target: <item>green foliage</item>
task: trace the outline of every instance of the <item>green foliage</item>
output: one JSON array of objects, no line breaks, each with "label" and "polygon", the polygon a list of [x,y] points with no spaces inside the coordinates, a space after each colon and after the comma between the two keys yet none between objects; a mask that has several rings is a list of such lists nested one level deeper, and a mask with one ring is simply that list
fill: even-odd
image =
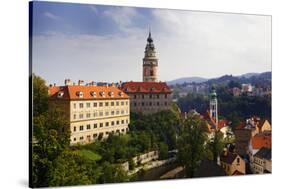
[{"label": "green foliage", "polygon": [[208,150],[210,150],[212,156],[208,159],[210,159],[214,161],[217,161],[217,157],[220,155],[223,150],[224,146],[223,135],[224,134],[219,131],[216,131],[214,134],[214,135],[209,141],[207,145]]},{"label": "green foliage", "polygon": [[[176,136],[179,129],[179,112],[174,110],[175,111],[163,111],[150,115],[145,115],[141,114],[131,113],[131,122],[129,126],[131,132],[144,132],[144,134],[142,135],[147,135],[146,139],[144,136],[141,138],[146,141],[145,144],[150,145],[153,149],[159,142],[163,142],[168,145],[169,149],[174,149],[176,146]],[[147,138],[150,138],[151,142],[149,143],[148,144],[149,139]]]},{"label": "green foliage", "polygon": [[118,165],[114,165],[109,162],[106,161],[101,165],[103,169],[102,174],[99,179],[99,183],[109,183],[124,182],[129,181],[129,178],[124,170]]},{"label": "green foliage", "polygon": [[[258,96],[253,97],[244,95],[236,97],[232,95],[230,88],[226,85],[217,85],[216,90],[218,97],[218,108],[219,116],[225,118],[233,123],[232,125],[236,126],[240,121],[244,120],[249,117],[256,115],[262,118],[265,118],[271,121],[271,97],[266,96],[262,97]],[[177,103],[183,112],[187,112],[192,109],[196,109],[201,114],[206,112],[209,108],[209,101],[208,97],[200,94],[189,94],[185,97],[178,99]],[[239,84],[234,81],[227,84],[234,87]]]},{"label": "green foliage", "polygon": [[130,158],[128,162],[129,164],[129,170],[133,170],[134,169],[136,165],[132,158]]},{"label": "green foliage", "polygon": [[78,185],[82,185],[91,184],[92,182],[88,171],[91,167],[92,166],[89,162],[85,163],[85,159],[84,159],[76,153],[74,153],[71,151],[66,151],[57,157],[53,164],[49,180],[49,186],[63,186]]},{"label": "green foliage", "polygon": [[200,118],[200,117],[196,115],[188,114],[186,120],[184,120],[182,127],[181,133],[178,140],[178,160],[180,165],[182,165],[185,169],[185,173],[187,177],[193,177],[195,172],[200,164],[201,160],[205,157],[204,150],[204,144],[206,143],[207,139],[206,131],[207,125],[206,127],[206,122],[201,119]]},{"label": "green foliage", "polygon": [[82,146],[69,146],[70,140],[70,135],[69,124],[66,120],[62,111],[54,106],[48,106],[48,89],[43,79],[33,74],[33,125],[32,168],[32,187],[64,186],[100,183],[108,183],[129,181],[129,177],[119,164],[129,160],[129,166],[132,170],[136,165],[131,158],[138,154],[157,149],[160,151],[160,158],[167,158],[168,148],[173,149],[176,147],[176,136],[179,129],[179,113],[175,104],[172,111],[161,112],[151,115],[132,114],[130,127],[131,131],[129,134],[117,136],[112,134],[105,140],[100,139],[94,143]]},{"label": "green foliage", "polygon": [[205,113],[209,106],[209,100],[208,96],[200,94],[195,94],[191,93],[184,97],[178,99],[177,103],[180,108],[182,112],[188,112],[193,109],[195,109],[200,113]]},{"label": "green foliage", "polygon": [[48,89],[45,82],[41,77],[37,76],[34,74],[32,74],[33,90],[32,96],[33,98],[33,116],[37,116],[47,111],[48,107]]},{"label": "green foliage", "polygon": [[162,159],[167,159],[168,157],[168,145],[162,142],[160,142],[159,147],[159,157],[160,161]]},{"label": "green foliage", "polygon": [[241,88],[241,83],[240,82],[231,80],[228,84],[228,87],[231,88],[238,87],[236,88]]},{"label": "green foliage", "polygon": [[33,75],[33,115],[33,127],[32,164],[32,179],[33,177],[32,184],[35,187],[39,187],[48,186],[49,179],[50,175],[50,171],[53,165],[53,161],[69,146],[69,142],[70,134],[69,127],[67,127],[68,123],[63,118],[63,114],[60,110],[48,107],[48,93],[47,88],[45,85],[45,81],[38,76]]},{"label": "green foliage", "polygon": [[88,150],[84,149],[79,150],[77,151],[79,155],[80,155],[86,158],[94,161],[98,161],[101,160],[102,157],[98,154],[93,152],[93,151]]}]

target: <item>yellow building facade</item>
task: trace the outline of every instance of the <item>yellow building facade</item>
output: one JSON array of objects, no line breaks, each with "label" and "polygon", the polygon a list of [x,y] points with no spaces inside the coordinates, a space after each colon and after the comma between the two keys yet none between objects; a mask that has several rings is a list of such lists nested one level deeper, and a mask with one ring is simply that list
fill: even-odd
[{"label": "yellow building facade", "polygon": [[57,106],[64,112],[65,118],[69,121],[71,134],[70,143],[72,145],[80,143],[81,144],[91,143],[98,139],[107,138],[110,133],[117,134],[125,134],[128,130],[128,125],[130,121],[130,105],[129,96],[114,86],[76,85],[65,85],[67,86],[53,87],[49,87],[50,99],[50,104]]}]

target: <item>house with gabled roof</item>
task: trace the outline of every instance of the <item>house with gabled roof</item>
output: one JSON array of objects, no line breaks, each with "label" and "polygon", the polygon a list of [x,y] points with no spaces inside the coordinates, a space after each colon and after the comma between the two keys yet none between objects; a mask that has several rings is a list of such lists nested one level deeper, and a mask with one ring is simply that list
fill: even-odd
[{"label": "house with gabled roof", "polygon": [[220,164],[221,166],[225,171],[227,175],[231,175],[239,173],[240,174],[245,174],[246,170],[245,169],[245,162],[243,158],[236,153],[229,152],[226,148],[220,156]]},{"label": "house with gabled roof", "polygon": [[272,153],[271,148],[262,147],[254,156],[253,167],[253,173],[258,174],[271,173],[272,171],[272,163],[271,159]]}]

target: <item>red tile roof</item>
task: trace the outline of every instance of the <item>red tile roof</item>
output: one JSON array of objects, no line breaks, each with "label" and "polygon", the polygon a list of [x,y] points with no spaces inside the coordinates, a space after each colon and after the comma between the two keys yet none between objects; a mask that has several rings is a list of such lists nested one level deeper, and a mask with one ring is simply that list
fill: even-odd
[{"label": "red tile roof", "polygon": [[203,119],[205,119],[210,127],[209,129],[214,129],[216,125],[216,122],[215,121],[211,116],[209,111],[205,111],[207,112],[203,114]]},{"label": "red tile roof", "polygon": [[168,94],[172,92],[166,83],[167,82],[125,82],[127,83],[123,83],[122,88],[123,91],[129,94],[130,93],[164,93]]},{"label": "red tile roof", "polygon": [[[50,99],[58,99],[79,100],[84,100],[103,99],[128,99],[129,97],[128,95],[116,87],[112,86],[94,86],[74,85],[71,85],[67,86],[58,86],[50,87],[49,90]],[[79,93],[83,94],[81,95],[83,96],[79,97]],[[58,96],[61,94],[61,97]]]},{"label": "red tile roof", "polygon": [[257,134],[252,138],[252,140],[251,141],[253,149],[259,149],[263,147],[270,148],[271,148],[272,143],[271,145],[272,138],[271,133],[272,132],[265,132]]},{"label": "red tile roof", "polygon": [[226,120],[222,119],[220,121],[219,119],[218,125],[218,129],[220,129],[226,126],[227,122]]},{"label": "red tile roof", "polygon": [[238,155],[239,154],[228,152],[227,153],[225,156],[224,153],[221,154],[220,159],[221,161],[227,163],[228,164],[232,164],[234,160],[235,160]]}]

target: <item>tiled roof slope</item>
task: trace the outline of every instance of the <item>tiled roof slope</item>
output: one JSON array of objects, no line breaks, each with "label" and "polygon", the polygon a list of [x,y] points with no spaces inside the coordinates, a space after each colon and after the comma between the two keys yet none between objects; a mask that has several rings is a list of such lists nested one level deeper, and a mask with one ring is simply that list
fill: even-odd
[{"label": "tiled roof slope", "polygon": [[271,160],[271,149],[270,148],[266,148],[264,147],[260,149],[254,156],[265,159],[270,160]]},{"label": "tiled roof slope", "polygon": [[169,93],[173,92],[171,90],[166,83],[167,82],[127,82],[122,84],[122,90],[127,93]]},{"label": "tiled roof slope", "polygon": [[228,164],[232,164],[234,160],[235,160],[238,155],[239,154],[228,152],[227,151],[227,155],[222,154],[220,157],[220,159],[223,163],[224,162]]},{"label": "tiled roof slope", "polygon": [[[70,85],[66,86],[54,86],[49,88],[49,92],[50,98],[51,99],[80,100],[84,100],[103,99],[128,99],[129,97],[128,95],[116,87],[114,86],[94,86],[74,85]],[[59,97],[59,93],[63,94],[61,95],[63,96]],[[81,95],[83,96],[79,96],[79,93],[83,94]]]}]

